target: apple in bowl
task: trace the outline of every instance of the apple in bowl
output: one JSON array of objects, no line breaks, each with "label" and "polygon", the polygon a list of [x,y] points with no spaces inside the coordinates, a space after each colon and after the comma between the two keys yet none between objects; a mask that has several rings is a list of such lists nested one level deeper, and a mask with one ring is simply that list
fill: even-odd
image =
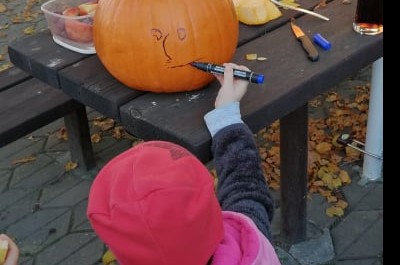
[{"label": "apple in bowl", "polygon": [[83,4],[78,5],[79,11],[79,15],[81,15],[81,16],[90,14],[93,15],[98,4],[98,0],[94,0],[92,1],[83,3]]},{"label": "apple in bowl", "polygon": [[81,43],[89,43],[93,41],[93,20],[92,18],[94,14],[95,10],[97,6],[97,1],[95,0],[94,1],[86,2],[77,6],[67,7],[62,13],[62,15],[72,18],[65,20],[65,30],[68,38],[74,41]]}]

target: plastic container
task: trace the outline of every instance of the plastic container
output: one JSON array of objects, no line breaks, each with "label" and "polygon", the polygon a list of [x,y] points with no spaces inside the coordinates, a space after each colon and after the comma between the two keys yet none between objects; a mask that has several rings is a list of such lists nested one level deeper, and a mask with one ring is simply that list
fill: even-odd
[{"label": "plastic container", "polygon": [[51,0],[44,3],[41,7],[46,19],[50,30],[56,43],[68,49],[81,53],[88,54],[92,54],[96,53],[93,41],[93,21],[94,11],[92,11],[88,14],[82,14],[82,9],[80,15],[73,14],[72,10],[70,10],[65,14],[66,10],[71,7],[79,9],[79,5],[86,3],[87,4],[93,4],[97,2],[96,0]]}]

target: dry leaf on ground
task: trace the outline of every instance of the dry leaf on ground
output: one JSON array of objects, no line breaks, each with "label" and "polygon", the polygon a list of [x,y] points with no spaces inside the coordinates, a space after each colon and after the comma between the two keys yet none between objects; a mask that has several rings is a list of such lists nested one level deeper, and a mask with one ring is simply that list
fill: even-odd
[{"label": "dry leaf on ground", "polygon": [[102,138],[100,134],[96,133],[94,134],[92,134],[91,137],[91,142],[94,143],[98,143],[100,142]]},{"label": "dry leaf on ground", "polygon": [[26,157],[12,161],[12,163],[13,165],[26,163],[31,162],[36,160],[36,156],[28,156]]},{"label": "dry leaf on ground", "polygon": [[7,7],[2,3],[0,3],[0,13],[7,11]]},{"label": "dry leaf on ground", "polygon": [[65,166],[65,171],[68,172],[78,167],[78,164],[75,162],[69,161]]},{"label": "dry leaf on ground", "polygon": [[326,213],[329,217],[338,216],[343,216],[344,214],[344,212],[342,208],[334,206],[333,206],[331,207],[330,207],[326,209]]}]

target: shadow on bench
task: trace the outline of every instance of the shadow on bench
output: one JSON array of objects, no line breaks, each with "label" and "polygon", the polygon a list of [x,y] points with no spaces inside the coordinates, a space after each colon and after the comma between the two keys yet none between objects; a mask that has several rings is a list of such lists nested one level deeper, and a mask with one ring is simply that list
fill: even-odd
[{"label": "shadow on bench", "polygon": [[86,170],[91,169],[95,164],[93,153],[87,116],[85,106],[65,95],[62,91],[55,89],[17,68],[11,68],[0,73],[0,148],[48,124],[62,117],[63,117],[68,134],[68,139],[71,156],[71,160],[77,163]]}]

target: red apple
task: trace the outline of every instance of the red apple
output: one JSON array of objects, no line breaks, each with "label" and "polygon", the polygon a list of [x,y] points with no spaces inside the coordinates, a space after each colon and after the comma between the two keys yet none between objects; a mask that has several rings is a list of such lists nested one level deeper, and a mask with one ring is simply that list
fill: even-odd
[{"label": "red apple", "polygon": [[68,19],[66,20],[65,21],[65,28],[68,38],[74,41],[81,43],[89,43],[93,41],[93,29],[92,25],[84,22],[79,21],[79,20]]},{"label": "red apple", "polygon": [[80,12],[79,11],[79,15],[83,16],[84,15],[90,14],[94,12],[97,6],[98,2],[99,1],[95,0],[93,1],[86,2],[84,3],[79,5],[78,7]]},{"label": "red apple", "polygon": [[74,6],[70,7],[69,7],[65,9],[62,13],[63,15],[68,16],[79,16],[80,9],[78,7]]}]

